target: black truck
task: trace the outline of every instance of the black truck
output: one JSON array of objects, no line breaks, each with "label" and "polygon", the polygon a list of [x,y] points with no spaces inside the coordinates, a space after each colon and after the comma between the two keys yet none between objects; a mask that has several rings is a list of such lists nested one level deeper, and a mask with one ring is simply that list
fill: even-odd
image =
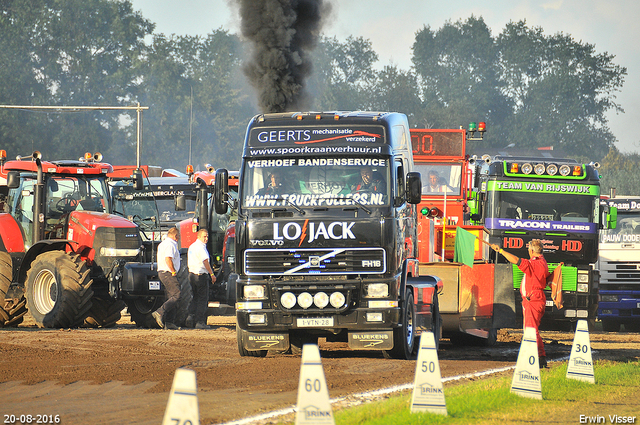
[{"label": "black truck", "polygon": [[[600,183],[597,163],[583,164],[571,159],[523,157],[496,157],[479,166],[478,172],[480,211],[471,211],[481,215],[481,222],[488,229],[491,242],[498,244],[517,256],[527,258],[527,245],[533,239],[540,239],[543,244],[545,258],[551,272],[562,263],[562,292],[564,304],[559,310],[554,304],[549,287],[546,291],[547,305],[542,324],[545,329],[569,329],[579,319],[595,320],[598,305],[599,273],[594,266],[598,257],[598,229],[616,226],[606,208],[600,206]],[[521,296],[519,290],[523,275],[517,266],[507,263],[503,256],[499,256],[494,278],[513,282],[516,312],[516,318],[521,321]]]},{"label": "black truck", "polygon": [[[414,172],[409,128],[406,116],[398,113],[356,112],[299,113],[258,114],[248,124],[240,173],[235,240],[237,341],[240,355],[261,357],[272,351],[299,353],[304,343],[317,343],[319,336],[330,342],[346,342],[355,350],[382,350],[386,356],[409,359],[418,350],[417,336],[429,330],[439,339],[438,291],[442,282],[434,276],[419,276],[417,249],[417,205],[421,198],[420,174]],[[229,206],[227,170],[218,169],[215,178],[215,209],[223,215]]]}]

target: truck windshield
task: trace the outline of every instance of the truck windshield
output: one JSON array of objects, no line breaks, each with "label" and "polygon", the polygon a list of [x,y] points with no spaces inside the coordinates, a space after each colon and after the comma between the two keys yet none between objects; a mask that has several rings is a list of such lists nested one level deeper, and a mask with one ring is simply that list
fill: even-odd
[{"label": "truck windshield", "polygon": [[104,177],[97,177],[93,178],[86,176],[57,176],[54,178],[48,178],[46,185],[47,191],[46,195],[47,203],[47,217],[56,218],[65,213],[75,210],[84,210],[101,212],[109,210],[106,183]]},{"label": "truck windshield", "polygon": [[195,207],[196,197],[194,193],[193,196],[185,195],[186,207],[184,211],[176,211],[175,206],[175,195],[164,196],[158,191],[154,194],[148,190],[136,191],[127,186],[127,190],[114,190],[113,198],[114,200],[114,210],[118,213],[131,220],[142,219],[148,219],[156,216],[156,210],[161,223],[172,223],[181,221],[193,217],[195,213]]},{"label": "truck windshield", "polygon": [[640,212],[622,212],[618,209],[617,224],[616,229],[603,229],[600,231],[601,239],[601,243],[640,242]]},{"label": "truck windshield", "polygon": [[449,195],[460,195],[461,175],[462,165],[445,165],[434,163],[416,164],[415,171],[420,172],[422,179],[422,194],[432,196],[444,196],[445,192]]},{"label": "truck windshield", "polygon": [[587,223],[594,222],[594,217],[597,217],[595,209],[595,196],[580,196],[564,194],[552,194],[540,192],[524,192],[497,191],[490,192],[486,212],[486,218],[506,218],[520,220],[583,222]]},{"label": "truck windshield", "polygon": [[390,197],[390,176],[388,159],[382,158],[319,158],[294,158],[288,159],[245,161],[244,168],[241,207],[285,207],[293,205],[297,207],[323,207],[352,205],[379,206],[388,205]]}]

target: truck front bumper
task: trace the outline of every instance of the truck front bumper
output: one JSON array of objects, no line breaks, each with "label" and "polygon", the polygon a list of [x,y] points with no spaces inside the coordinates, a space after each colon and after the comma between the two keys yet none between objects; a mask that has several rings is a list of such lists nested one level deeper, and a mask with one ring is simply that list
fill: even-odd
[{"label": "truck front bumper", "polygon": [[272,309],[238,309],[236,313],[238,326],[242,329],[254,332],[283,332],[295,329],[301,329],[319,331],[324,331],[335,334],[342,330],[363,330],[392,329],[398,326],[400,319],[400,307],[382,309],[360,308],[351,310],[343,313],[333,314],[316,313],[303,315],[289,313]]}]

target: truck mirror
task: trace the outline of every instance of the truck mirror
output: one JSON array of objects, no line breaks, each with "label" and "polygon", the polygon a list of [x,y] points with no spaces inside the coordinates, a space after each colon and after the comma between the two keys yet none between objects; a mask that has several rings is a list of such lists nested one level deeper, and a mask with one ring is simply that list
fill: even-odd
[{"label": "truck mirror", "polygon": [[610,206],[607,215],[606,220],[608,229],[616,229],[617,225],[617,207],[613,206]]},{"label": "truck mirror", "polygon": [[228,209],[226,201],[228,190],[228,171],[225,169],[219,169],[215,171],[214,194],[214,202],[215,212],[218,214],[226,214]]},{"label": "truck mirror", "polygon": [[142,175],[141,170],[137,169],[138,170],[135,170],[132,176],[134,181],[134,189],[137,190],[142,190],[144,186],[143,176]]},{"label": "truck mirror", "polygon": [[413,204],[419,204],[421,201],[421,192],[422,188],[421,181],[421,176],[419,172],[408,172],[407,175],[406,191],[405,196],[408,203]]},{"label": "truck mirror", "polygon": [[19,172],[15,171],[9,171],[7,175],[7,184],[8,188],[12,189],[14,188],[18,188],[20,184],[20,176]]},{"label": "truck mirror", "polygon": [[176,195],[174,199],[174,210],[177,211],[185,211],[186,209],[186,197],[183,195]]}]

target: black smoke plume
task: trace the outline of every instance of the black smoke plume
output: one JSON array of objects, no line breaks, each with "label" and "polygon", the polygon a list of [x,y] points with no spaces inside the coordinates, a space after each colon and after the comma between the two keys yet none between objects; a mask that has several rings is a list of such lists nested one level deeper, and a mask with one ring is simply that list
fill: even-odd
[{"label": "black smoke plume", "polygon": [[263,112],[285,112],[307,109],[308,97],[304,88],[305,81],[311,72],[309,53],[316,45],[319,37],[322,15],[328,12],[329,6],[325,0],[237,0],[240,7],[241,27],[242,35],[252,42],[252,58],[243,70],[259,94],[259,105]]}]

